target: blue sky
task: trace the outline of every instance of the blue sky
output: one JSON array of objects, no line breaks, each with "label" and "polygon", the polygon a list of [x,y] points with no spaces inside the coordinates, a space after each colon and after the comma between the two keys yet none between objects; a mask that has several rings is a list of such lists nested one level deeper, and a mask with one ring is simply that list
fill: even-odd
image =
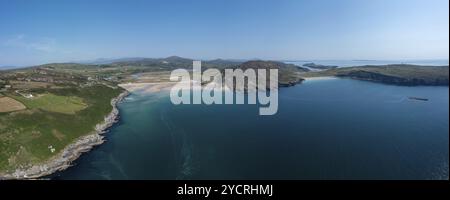
[{"label": "blue sky", "polygon": [[164,57],[174,55],[202,59],[224,58],[245,59],[255,58],[268,59],[448,59],[449,49],[449,0],[443,0],[272,0],[226,0],[192,1],[142,1],[136,0],[122,1],[106,0],[102,1],[66,0],[62,1],[0,0],[0,65],[29,65],[45,63],[85,60],[101,58],[140,57]]}]

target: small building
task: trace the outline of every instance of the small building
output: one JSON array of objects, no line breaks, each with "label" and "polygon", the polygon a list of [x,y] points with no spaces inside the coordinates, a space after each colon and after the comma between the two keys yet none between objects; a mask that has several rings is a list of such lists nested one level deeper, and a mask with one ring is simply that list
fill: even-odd
[{"label": "small building", "polygon": [[54,153],[56,149],[51,145],[49,145],[48,148],[52,154],[53,153]]}]

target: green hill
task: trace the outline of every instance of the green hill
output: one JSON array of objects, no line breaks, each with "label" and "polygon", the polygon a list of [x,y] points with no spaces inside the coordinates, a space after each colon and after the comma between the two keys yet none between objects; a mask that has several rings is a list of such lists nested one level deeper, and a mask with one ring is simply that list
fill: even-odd
[{"label": "green hill", "polygon": [[427,66],[411,65],[399,64],[397,65],[366,66],[337,68],[316,72],[310,72],[302,74],[303,77],[328,76],[332,76],[356,79],[359,80],[364,80],[389,84],[413,86],[422,85],[432,85],[436,86],[441,85],[449,85],[449,66]]}]

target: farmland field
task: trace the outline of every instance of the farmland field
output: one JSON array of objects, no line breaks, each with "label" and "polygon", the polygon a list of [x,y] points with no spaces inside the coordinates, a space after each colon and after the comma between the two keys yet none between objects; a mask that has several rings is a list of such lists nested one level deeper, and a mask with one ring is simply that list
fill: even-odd
[{"label": "farmland field", "polygon": [[51,83],[41,82],[37,82],[19,81],[11,81],[12,86],[13,84],[15,89],[22,89],[39,88],[45,88],[53,86],[53,84]]},{"label": "farmland field", "polygon": [[0,112],[10,112],[15,111],[22,110],[26,108],[23,104],[9,97],[4,97],[0,96]]},{"label": "farmland field", "polygon": [[27,98],[20,96],[15,96],[16,99],[24,103],[29,109],[37,108],[48,111],[55,112],[70,114],[74,114],[79,111],[84,109],[88,106],[84,103],[82,98],[75,96],[62,96],[56,95],[49,93],[45,94],[42,94],[32,98]]}]

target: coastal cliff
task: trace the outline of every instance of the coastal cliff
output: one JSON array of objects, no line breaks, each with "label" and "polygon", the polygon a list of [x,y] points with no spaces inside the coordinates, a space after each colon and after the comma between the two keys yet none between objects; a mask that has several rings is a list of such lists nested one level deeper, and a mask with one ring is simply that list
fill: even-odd
[{"label": "coastal cliff", "polygon": [[79,157],[82,153],[90,151],[94,146],[104,143],[104,136],[101,135],[106,132],[112,125],[118,121],[119,115],[119,111],[117,108],[117,104],[121,102],[129,94],[126,90],[119,95],[111,100],[112,110],[108,115],[106,115],[103,122],[96,125],[93,132],[85,136],[80,137],[74,142],[65,147],[62,151],[46,162],[42,164],[36,165],[26,169],[16,169],[13,173],[7,174],[0,174],[0,180],[5,179],[34,179],[49,175],[58,171],[64,170],[71,166],[71,163]]}]

